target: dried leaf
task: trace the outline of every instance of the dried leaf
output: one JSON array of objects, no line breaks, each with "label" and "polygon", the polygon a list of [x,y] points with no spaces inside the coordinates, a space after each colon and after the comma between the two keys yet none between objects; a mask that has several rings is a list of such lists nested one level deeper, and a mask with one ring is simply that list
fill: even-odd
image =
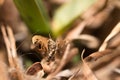
[{"label": "dried leaf", "polygon": [[86,80],[98,80],[96,77],[96,76],[90,68],[85,61],[84,62],[83,55],[85,50],[84,49],[81,55],[81,58],[83,62],[82,70]]},{"label": "dried leaf", "polygon": [[109,79],[113,80],[117,77],[119,77],[119,75],[116,75],[120,73],[115,72],[115,69],[119,67],[120,67],[120,61],[119,63],[120,57],[120,53],[119,55],[120,47],[118,47],[113,50],[110,50],[108,49],[104,51],[98,52],[96,52],[85,58],[86,63],[87,63],[97,77],[97,78],[101,80],[105,79],[106,80],[111,80]]},{"label": "dried leaf", "polygon": [[99,45],[99,41],[96,37],[89,35],[85,34],[81,34],[81,35],[74,39],[75,40],[80,41],[80,43],[90,48],[97,48]]},{"label": "dried leaf", "polygon": [[27,69],[26,74],[31,75],[35,75],[40,71],[43,69],[40,62],[36,62],[33,64]]},{"label": "dried leaf", "polygon": [[65,70],[60,72],[52,79],[62,80],[62,78],[66,78],[66,79],[73,75],[73,73],[69,70]]},{"label": "dried leaf", "polygon": [[119,46],[120,44],[120,40],[119,36],[120,38],[120,33],[119,33],[116,35],[108,41],[108,43],[107,48],[112,49],[113,49]]},{"label": "dried leaf", "polygon": [[106,49],[108,42],[110,39],[120,32],[120,21],[114,28],[104,41],[100,48],[99,47],[99,51],[102,51]]}]

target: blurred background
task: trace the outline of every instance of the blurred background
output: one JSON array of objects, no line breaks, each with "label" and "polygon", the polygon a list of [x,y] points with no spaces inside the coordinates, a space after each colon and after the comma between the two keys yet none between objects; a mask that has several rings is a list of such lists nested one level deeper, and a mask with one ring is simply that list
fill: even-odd
[{"label": "blurred background", "polygon": [[[9,25],[12,29],[13,30],[16,42],[18,55],[22,57],[26,66],[25,65],[26,68],[32,64],[34,62],[39,61],[41,60],[41,56],[32,49],[31,48],[32,42],[31,40],[34,35],[38,34],[49,38],[49,35],[52,36],[53,40],[62,39],[68,40],[72,40],[74,44],[74,46],[78,48],[79,49],[79,53],[81,53],[83,49],[87,49],[84,55],[84,57],[86,57],[92,53],[97,51],[104,40],[111,31],[120,21],[120,0],[0,0],[0,26],[4,24],[5,26]],[[0,34],[0,61],[7,61],[6,51],[3,38],[2,39],[1,31]],[[81,57],[77,57],[81,54],[78,54],[73,57],[73,62],[79,61]],[[114,48],[116,46],[112,45],[111,47],[112,42],[111,41],[109,45],[110,48]],[[120,40],[118,36],[115,40]],[[120,44],[119,42],[116,44]]]}]

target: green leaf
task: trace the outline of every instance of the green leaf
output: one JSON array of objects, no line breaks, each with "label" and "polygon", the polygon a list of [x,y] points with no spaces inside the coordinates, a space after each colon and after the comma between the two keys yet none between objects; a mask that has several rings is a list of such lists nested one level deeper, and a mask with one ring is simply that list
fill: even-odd
[{"label": "green leaf", "polygon": [[96,0],[71,0],[70,2],[66,3],[56,10],[56,11],[53,18],[53,26],[52,30],[55,35],[57,36],[61,34],[66,31],[66,28],[68,28],[68,24],[69,25],[77,18],[86,10],[94,3],[95,3]]},{"label": "green leaf", "polygon": [[50,32],[50,28],[48,16],[45,11],[45,9],[43,5],[41,0],[14,0],[14,2],[18,9],[20,13],[22,18],[25,22],[31,31],[32,33],[36,33],[38,30],[40,34],[48,34]]}]

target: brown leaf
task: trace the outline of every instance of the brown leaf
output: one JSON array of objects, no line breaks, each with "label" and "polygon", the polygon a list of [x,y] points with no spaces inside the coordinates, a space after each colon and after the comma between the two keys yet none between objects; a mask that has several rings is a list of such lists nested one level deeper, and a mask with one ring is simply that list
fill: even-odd
[{"label": "brown leaf", "polygon": [[33,64],[27,69],[26,74],[31,75],[35,75],[36,74],[43,69],[40,63],[41,62],[36,62]]}]

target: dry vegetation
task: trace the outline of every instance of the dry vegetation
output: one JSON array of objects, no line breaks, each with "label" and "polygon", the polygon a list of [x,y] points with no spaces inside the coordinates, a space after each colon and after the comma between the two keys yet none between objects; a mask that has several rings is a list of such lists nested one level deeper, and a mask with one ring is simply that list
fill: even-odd
[{"label": "dry vegetation", "polygon": [[[17,10],[12,2],[12,0],[0,0],[0,27],[1,33],[0,38],[1,36],[0,45],[0,80],[120,80],[120,37],[120,0],[99,0],[82,15],[82,20],[78,19],[74,22],[73,27],[61,36],[54,40],[51,38],[46,38],[39,35],[34,35],[36,36],[31,37],[31,35],[28,31],[24,23],[20,18],[18,13]],[[26,69],[23,64],[25,59],[19,53],[17,48],[20,46],[15,47],[17,46],[16,45],[19,41],[21,45],[20,48],[21,52],[25,52],[24,54],[33,52],[30,48],[34,49],[37,53],[41,54],[41,60],[34,63],[28,68]],[[50,0],[49,2],[45,1],[48,4],[60,4],[64,3],[64,1],[64,0]],[[71,60],[76,56],[79,56],[80,58],[76,63]],[[9,5],[11,9],[7,9],[8,7]],[[38,57],[32,57],[33,59]],[[67,2],[67,0],[65,0],[65,2]],[[23,44],[20,42],[24,42]]]}]

